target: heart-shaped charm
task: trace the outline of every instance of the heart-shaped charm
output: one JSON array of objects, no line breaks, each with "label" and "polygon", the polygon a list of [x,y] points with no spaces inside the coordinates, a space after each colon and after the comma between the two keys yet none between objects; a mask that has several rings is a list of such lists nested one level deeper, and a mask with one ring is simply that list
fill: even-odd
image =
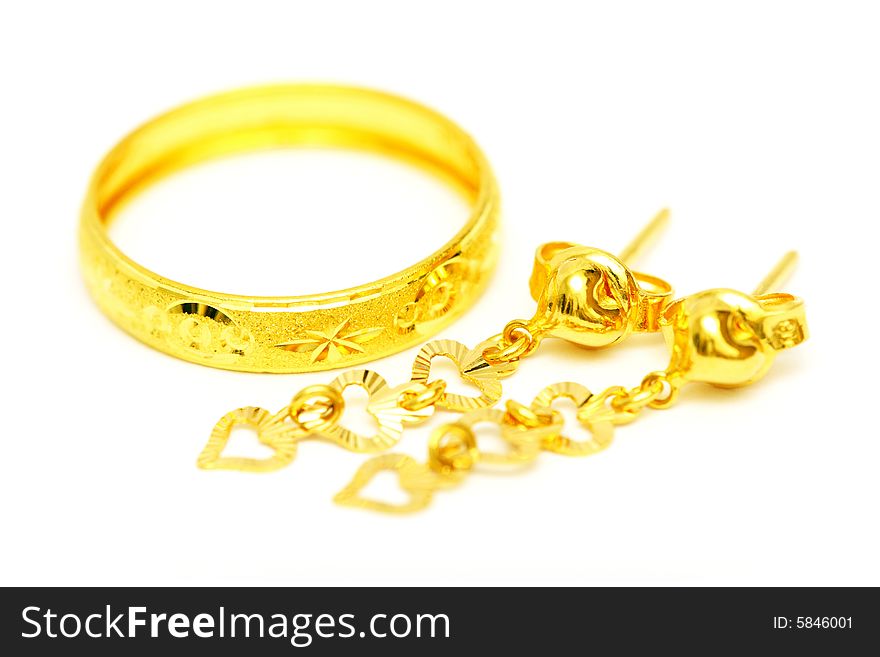
[{"label": "heart-shaped charm", "polygon": [[423,346],[416,358],[412,370],[412,381],[427,383],[430,376],[432,358],[445,355],[455,363],[463,380],[476,386],[482,392],[479,397],[456,394],[445,392],[437,401],[438,406],[454,411],[463,412],[491,406],[501,398],[502,390],[500,379],[509,376],[515,372],[518,366],[518,361],[510,361],[488,362],[482,354],[488,347],[497,346],[495,341],[485,341],[473,349],[453,340],[439,340],[430,342]]},{"label": "heart-shaped charm", "polygon": [[[197,463],[198,467],[204,469],[223,469],[253,472],[266,472],[276,470],[289,464],[295,457],[297,450],[297,440],[306,434],[303,430],[285,421],[288,415],[287,408],[274,415],[262,408],[254,407],[243,407],[230,412],[221,418],[212,430],[210,438],[198,458]],[[274,454],[266,458],[234,457],[223,457],[222,453],[234,428],[240,424],[254,429],[260,442],[274,450]]]},{"label": "heart-shaped charm", "polygon": [[533,440],[527,432],[507,431],[505,425],[506,413],[499,409],[484,408],[471,411],[464,415],[454,424],[464,427],[473,434],[473,427],[482,423],[488,423],[498,427],[501,431],[501,435],[508,447],[504,452],[495,452],[479,449],[479,462],[504,466],[525,464],[535,459],[540,452],[541,444],[538,440]]},{"label": "heart-shaped charm", "polygon": [[566,398],[572,401],[576,405],[579,422],[592,433],[591,438],[584,440],[573,440],[559,433],[544,436],[542,443],[543,449],[567,456],[585,456],[594,454],[607,448],[612,443],[614,426],[610,421],[604,419],[598,420],[592,419],[582,411],[593,395],[587,388],[580,384],[569,382],[564,382],[551,385],[542,390],[532,402],[531,408],[536,411],[549,411],[555,399]]},{"label": "heart-shaped charm", "polygon": [[407,386],[389,387],[383,377],[371,370],[352,370],[341,375],[329,384],[341,393],[349,386],[356,385],[365,389],[369,396],[366,411],[377,420],[378,427],[377,432],[372,436],[365,436],[344,427],[337,423],[326,429],[319,431],[320,435],[351,451],[360,452],[378,452],[389,448],[399,441],[405,424],[413,424],[427,420],[434,412],[434,405],[413,410],[400,405],[400,397],[407,390]]},{"label": "heart-shaped charm", "polygon": [[[358,470],[349,484],[334,497],[334,501],[338,504],[392,513],[409,513],[424,509],[430,503],[440,475],[433,473],[426,465],[420,464],[409,456],[398,454],[386,454],[368,460]],[[372,481],[375,476],[384,471],[397,472],[400,487],[409,494],[409,499],[400,505],[367,498],[360,495],[361,491]]]}]

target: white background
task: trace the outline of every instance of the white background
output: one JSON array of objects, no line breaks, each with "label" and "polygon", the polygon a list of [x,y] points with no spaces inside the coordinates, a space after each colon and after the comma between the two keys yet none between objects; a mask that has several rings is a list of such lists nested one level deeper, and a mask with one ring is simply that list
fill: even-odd
[{"label": "white background", "polygon": [[[871,2],[621,3],[445,2],[297,2],[5,3],[0,14],[0,189],[4,427],[0,489],[0,584],[666,583],[709,584],[880,584],[874,272],[880,201],[879,13]],[[294,465],[271,475],[199,471],[194,462],[216,418],[249,403],[277,410],[307,383],[329,381],[333,373],[293,376],[250,375],[199,367],[150,350],[118,330],[91,304],[78,275],[75,238],[79,204],[92,168],[121,135],[158,112],[206,93],[253,83],[304,80],[351,82],[401,93],[442,110],[476,136],[497,171],[504,203],[503,251],[491,288],[475,307],[443,335],[472,345],[534,309],[526,288],[534,248],[543,241],[572,240],[616,251],[662,206],[672,207],[671,229],[638,268],[670,279],[682,295],[718,285],[750,290],[786,249],[797,248],[803,259],[787,290],[807,299],[811,339],[781,356],[762,383],[732,392],[697,385],[685,390],[678,406],[619,429],[612,449],[581,461],[546,453],[532,470],[509,476],[474,475],[419,516],[388,517],[332,505],[331,498],[365,458],[316,441],[302,445]],[[415,261],[447,239],[463,221],[464,208],[446,189],[420,173],[366,156],[302,152],[247,157],[202,167],[158,186],[121,218],[113,234],[132,255],[166,275],[229,291],[264,293],[310,292],[363,282]],[[632,385],[667,361],[662,339],[652,334],[600,354],[549,341],[505,383],[505,396],[527,402],[547,383],[572,379],[598,390],[612,384]],[[414,350],[369,365],[395,384],[406,379]],[[421,458],[435,422],[408,432],[398,448]],[[235,435],[230,448],[255,454],[247,435]],[[375,494],[393,494],[386,480]]]}]

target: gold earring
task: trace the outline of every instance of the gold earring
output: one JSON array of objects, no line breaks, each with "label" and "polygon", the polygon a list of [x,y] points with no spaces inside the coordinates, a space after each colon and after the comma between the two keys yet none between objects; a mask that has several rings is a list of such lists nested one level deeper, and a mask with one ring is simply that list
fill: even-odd
[{"label": "gold earring", "polygon": [[[407,456],[388,454],[364,463],[350,484],[334,498],[340,504],[395,513],[418,511],[428,505],[436,491],[457,485],[481,458],[471,426],[478,420],[489,420],[499,425],[513,455],[521,461],[531,461],[542,450],[570,456],[592,455],[607,448],[612,440],[615,426],[632,422],[645,407],[668,408],[677,398],[682,385],[691,382],[704,382],[725,388],[753,384],[766,374],[778,351],[798,345],[808,337],[803,301],[789,294],[768,292],[778,287],[795,266],[796,254],[790,251],[750,295],[730,289],[712,289],[687,297],[668,305],[657,321],[672,351],[667,370],[649,373],[636,388],[612,387],[595,396],[581,384],[566,382],[547,386],[528,407],[510,399],[504,411],[485,409],[467,414],[458,422],[439,427],[433,435],[428,463],[422,465]],[[382,470],[397,471],[400,486],[411,495],[407,504],[393,505],[360,496],[361,489]],[[558,398],[567,398],[576,404],[578,422],[590,435],[588,439],[572,439],[564,435],[563,417],[551,406]],[[449,440],[445,449],[456,457],[446,459],[446,470],[437,471],[439,440]]]},{"label": "gold earring", "polygon": [[701,382],[724,388],[739,387],[755,383],[766,375],[778,352],[796,346],[808,338],[804,301],[790,294],[770,291],[779,287],[793,270],[797,260],[796,252],[788,252],[751,294],[724,288],[707,290],[675,301],[665,309],[660,323],[665,340],[672,353],[666,370],[649,373],[638,387],[628,389],[617,385],[592,398],[579,409],[578,419],[624,424],[630,422],[646,407],[667,408],[675,402],[682,387],[687,383]]},{"label": "gold earring", "polygon": [[558,337],[587,348],[603,348],[617,344],[633,332],[651,332],[659,330],[659,320],[665,307],[672,298],[672,287],[662,279],[629,270],[625,264],[634,261],[637,257],[668,223],[669,211],[665,208],[655,216],[629,245],[616,256],[599,249],[566,242],[554,242],[543,244],[537,249],[529,285],[531,294],[538,305],[535,315],[525,324],[535,337]]},{"label": "gold earring", "polygon": [[803,300],[789,294],[773,292],[793,270],[797,259],[796,252],[788,252],[750,295],[727,289],[708,290],[679,300],[665,310],[662,332],[673,353],[668,370],[673,381],[709,383],[721,387],[736,387],[754,383],[766,374],[779,351],[796,346],[808,338]]}]

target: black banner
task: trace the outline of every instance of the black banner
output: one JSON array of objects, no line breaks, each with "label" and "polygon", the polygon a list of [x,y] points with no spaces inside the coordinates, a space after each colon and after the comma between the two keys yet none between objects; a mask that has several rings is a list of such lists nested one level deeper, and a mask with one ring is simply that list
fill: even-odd
[{"label": "black banner", "polygon": [[679,654],[715,654],[719,649],[796,651],[800,654],[852,654],[876,651],[880,606],[874,589],[544,588],[185,588],[65,588],[21,588],[2,591],[2,646],[5,654],[63,654],[75,649],[90,655],[119,655],[143,647],[161,650],[163,655],[192,654],[194,649],[217,654],[351,654],[365,650],[385,654],[438,655],[475,647],[538,654],[585,652],[601,647],[619,651],[670,649]]}]

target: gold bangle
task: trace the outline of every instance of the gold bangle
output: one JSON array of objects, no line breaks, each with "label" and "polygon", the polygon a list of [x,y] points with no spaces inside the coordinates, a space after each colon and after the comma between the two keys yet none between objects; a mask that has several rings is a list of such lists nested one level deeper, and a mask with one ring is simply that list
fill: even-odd
[{"label": "gold bangle", "polygon": [[[458,317],[480,294],[495,263],[493,233],[498,221],[499,196],[493,174],[481,150],[463,130],[442,115],[403,98],[367,89],[326,85],[277,85],[233,91],[186,104],[149,122],[126,137],[106,156],[92,177],[82,211],[79,235],[81,261],[87,285],[99,306],[116,324],[147,344],[179,358],[224,369],[284,373],[324,370],[367,362],[420,343]],[[444,246],[424,260],[386,278],[347,289],[308,296],[244,296],[209,291],[164,278],[129,259],[111,242],[106,229],[115,211],[138,190],[173,171],[210,158],[248,150],[305,144],[316,144],[376,151],[418,164],[445,179],[466,195],[473,209],[465,226]]]}]

